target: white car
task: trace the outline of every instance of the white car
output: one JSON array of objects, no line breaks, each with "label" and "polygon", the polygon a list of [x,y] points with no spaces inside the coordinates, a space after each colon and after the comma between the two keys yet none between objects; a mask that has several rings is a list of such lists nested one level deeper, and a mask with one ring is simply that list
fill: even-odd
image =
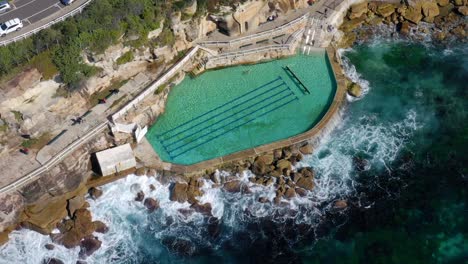
[{"label": "white car", "polygon": [[11,9],[11,7],[9,3],[5,1],[0,1],[0,14],[6,12]]},{"label": "white car", "polygon": [[18,31],[23,28],[23,24],[20,19],[16,18],[1,24],[0,25],[0,36],[3,37],[7,34],[16,31]]}]

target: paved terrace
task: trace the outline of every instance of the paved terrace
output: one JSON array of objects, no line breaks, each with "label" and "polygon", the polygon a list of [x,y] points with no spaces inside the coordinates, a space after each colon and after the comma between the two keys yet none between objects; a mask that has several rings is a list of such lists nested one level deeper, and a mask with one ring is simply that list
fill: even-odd
[{"label": "paved terrace", "polygon": [[[155,82],[145,88],[149,79],[148,76],[140,75],[125,87],[121,87],[119,95],[111,97],[105,105],[98,105],[91,109],[91,113],[85,117],[85,123],[72,126],[70,122],[63,124],[63,129],[67,131],[56,141],[40,150],[37,156],[37,161],[31,160],[31,156],[21,156],[23,160],[9,159],[1,159],[0,164],[0,169],[2,173],[0,180],[0,193],[8,192],[19,188],[41,176],[41,174],[56,165],[68,155],[77,149],[83,144],[107,128],[109,122],[107,118],[115,109],[108,108],[116,100],[124,94],[133,99],[124,107],[113,114],[111,120],[114,121],[125,114],[128,110],[134,107],[155,89],[167,81],[182,69],[185,63],[189,61],[201,47],[197,45],[180,61]],[[344,94],[344,78],[341,74],[340,66],[334,60],[333,52],[327,49],[335,73],[338,86],[337,93],[330,109],[322,120],[312,129],[305,133],[289,139],[233,154],[191,166],[181,166],[169,164],[163,164],[165,169],[183,172],[190,172],[248,156],[304,141],[317,135],[334,116],[342,102]],[[308,9],[314,17],[321,14],[320,10],[326,8],[331,2],[336,4],[337,0],[325,0]],[[257,32],[263,31],[277,24],[272,23],[260,27]],[[305,14],[297,12],[297,17]],[[274,23],[281,23],[280,19]]]}]

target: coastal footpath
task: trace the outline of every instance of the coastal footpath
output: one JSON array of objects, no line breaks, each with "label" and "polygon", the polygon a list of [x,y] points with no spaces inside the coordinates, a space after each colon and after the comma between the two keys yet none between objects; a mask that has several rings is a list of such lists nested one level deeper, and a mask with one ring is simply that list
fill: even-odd
[{"label": "coastal footpath", "polygon": [[[2,223],[7,232],[17,227],[17,223],[48,235],[61,219],[69,217],[58,226],[62,235],[53,237],[56,241],[69,247],[82,246],[90,253],[99,243],[88,237],[95,231],[102,232],[106,231],[102,223],[92,221],[90,214],[86,210],[85,195],[98,200],[99,192],[97,186],[124,176],[127,172],[104,179],[93,177],[89,170],[89,154],[111,146],[133,141],[131,137],[122,135],[117,139],[106,134],[83,146],[79,153],[74,153],[61,164],[53,169],[54,172],[23,188],[18,193],[3,195]],[[365,33],[379,25],[384,25],[395,29],[395,33],[415,38],[426,22],[435,25],[434,36],[440,36],[441,32],[445,32],[445,37],[437,38],[441,41],[447,41],[453,37],[463,41],[466,27],[463,11],[466,7],[466,3],[453,2],[443,6],[444,3],[430,4],[420,1],[407,5],[380,2],[362,3],[352,6],[350,10],[346,7],[344,12],[335,14],[329,18],[341,17],[344,21],[340,28],[341,32],[336,32],[328,38],[332,46],[347,47],[358,40],[365,39]],[[291,166],[301,159],[303,154],[310,154],[314,148],[311,144],[279,147],[275,151],[245,160],[220,165],[216,167],[236,172],[249,168],[258,176],[251,180],[264,185],[276,184],[278,191],[274,202],[279,203],[282,197],[291,197],[301,194],[302,190],[313,189],[313,171],[307,168],[298,172],[291,171]],[[198,178],[204,177],[222,186],[228,191],[248,192],[236,179],[219,179],[213,171],[215,168],[187,178],[182,174],[142,167],[135,173],[158,177],[161,181],[180,180],[174,184],[171,199],[180,202],[189,201],[199,211],[209,211],[209,205],[197,204],[196,197],[200,195]],[[163,107],[169,90],[165,89],[157,98],[144,103],[149,109],[155,104]],[[361,94],[357,84],[348,83],[349,93],[357,97]],[[136,111],[124,117],[131,122],[145,115]],[[144,201],[150,211],[157,209],[157,201]],[[338,62],[340,58],[333,53],[331,59]],[[154,116],[146,117],[151,122],[160,112],[156,112]],[[143,201],[144,193],[136,199]],[[345,206],[345,202],[341,202],[336,206]],[[440,11],[451,10],[446,14]]]}]

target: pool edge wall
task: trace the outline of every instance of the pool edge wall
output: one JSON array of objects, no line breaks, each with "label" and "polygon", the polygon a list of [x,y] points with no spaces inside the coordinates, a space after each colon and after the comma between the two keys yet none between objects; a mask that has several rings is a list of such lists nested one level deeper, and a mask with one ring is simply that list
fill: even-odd
[{"label": "pool edge wall", "polygon": [[346,91],[345,78],[338,60],[338,56],[335,49],[331,47],[325,48],[326,59],[333,72],[333,75],[336,87],[335,91],[335,95],[329,107],[320,120],[310,129],[303,133],[284,139],[233,153],[223,156],[189,165],[183,165],[167,162],[163,162],[163,166],[164,168],[173,172],[187,174],[198,172],[210,168],[215,167],[224,163],[232,162],[244,159],[277,149],[305,142],[309,142],[313,145],[317,144],[323,136],[329,134],[336,126],[340,118],[340,110],[346,101],[345,97]]}]

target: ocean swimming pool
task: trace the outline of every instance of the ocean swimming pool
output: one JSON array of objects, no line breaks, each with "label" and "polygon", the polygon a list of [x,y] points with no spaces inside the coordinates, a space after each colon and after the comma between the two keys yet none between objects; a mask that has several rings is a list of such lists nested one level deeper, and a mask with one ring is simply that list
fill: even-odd
[{"label": "ocean swimming pool", "polygon": [[326,112],[332,102],[336,89],[336,82],[325,51],[307,55],[298,55],[283,59],[270,61],[253,65],[244,65],[209,71],[195,78],[187,77],[178,85],[172,88],[168,98],[165,111],[156,121],[146,136],[162,160],[178,164],[189,165],[283,139],[305,132],[314,126]]}]

